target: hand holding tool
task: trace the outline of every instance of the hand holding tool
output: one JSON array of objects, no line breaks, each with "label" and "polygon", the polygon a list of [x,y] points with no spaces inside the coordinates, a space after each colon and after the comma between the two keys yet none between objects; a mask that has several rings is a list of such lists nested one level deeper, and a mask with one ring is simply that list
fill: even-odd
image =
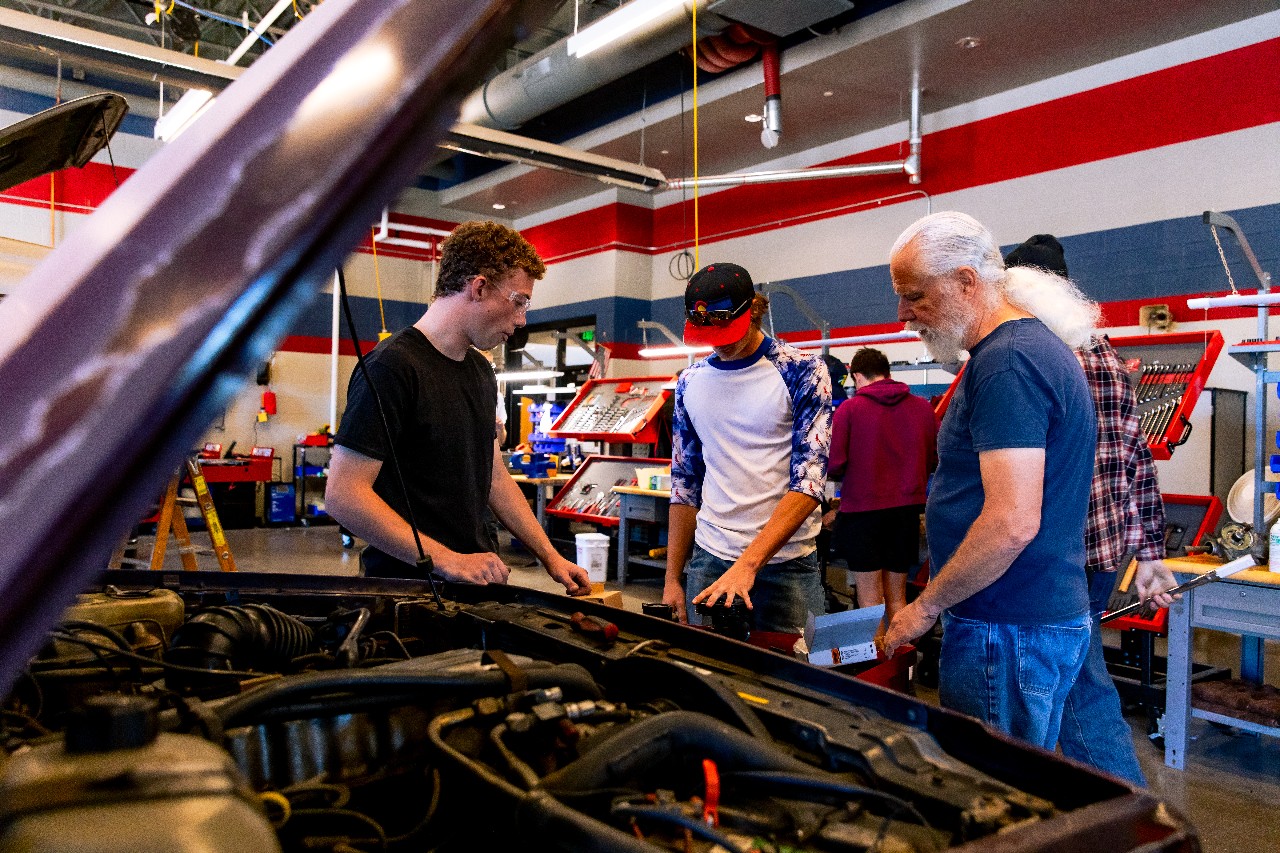
[{"label": "hand holding tool", "polygon": [[[1223,579],[1244,570],[1257,567],[1252,555],[1246,555],[1182,584],[1165,591],[1166,594],[1173,595],[1216,581]],[[1115,611],[1107,613],[1101,618],[1101,622],[1105,623],[1148,606],[1150,599],[1138,601],[1128,606]]]}]

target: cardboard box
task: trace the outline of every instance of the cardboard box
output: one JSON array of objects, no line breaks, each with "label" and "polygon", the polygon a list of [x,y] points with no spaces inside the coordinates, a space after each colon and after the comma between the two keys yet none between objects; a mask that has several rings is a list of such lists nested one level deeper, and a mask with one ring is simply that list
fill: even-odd
[{"label": "cardboard box", "polygon": [[[808,615],[803,639],[804,651],[810,663],[821,666],[833,666],[870,660],[877,658],[877,650],[874,643],[875,634],[884,615],[884,604],[820,616]],[[797,652],[802,648],[797,643]]]},{"label": "cardboard box", "polygon": [[593,590],[591,594],[581,597],[581,600],[590,601],[621,609],[623,605],[622,595],[620,591],[596,591],[593,583]]}]

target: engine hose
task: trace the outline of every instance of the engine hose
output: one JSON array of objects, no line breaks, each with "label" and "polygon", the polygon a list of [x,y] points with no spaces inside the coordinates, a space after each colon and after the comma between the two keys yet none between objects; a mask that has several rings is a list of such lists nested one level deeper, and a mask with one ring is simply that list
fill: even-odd
[{"label": "engine hose", "polygon": [[[461,697],[502,695],[509,690],[506,674],[496,669],[459,673],[437,670],[413,670],[414,660],[367,669],[339,670],[316,672],[270,682],[234,698],[219,707],[216,712],[226,728],[246,724],[253,713],[276,708],[284,703],[305,701],[318,695],[353,691],[387,693],[407,690],[412,692],[440,688],[467,693]],[[560,686],[568,699],[600,699],[602,694],[587,669],[575,664],[526,668],[529,689]]]},{"label": "engine hose", "polygon": [[197,613],[176,631],[170,648],[164,657],[169,662],[211,670],[228,669],[276,672],[287,666],[291,660],[313,650],[316,643],[314,631],[298,619],[261,603],[241,606],[225,606],[210,608]]},{"label": "engine hose", "polygon": [[[475,776],[497,794],[505,798],[516,811],[516,825],[521,836],[527,838],[557,838],[557,849],[572,850],[576,853],[653,853],[654,846],[605,823],[590,817],[560,802],[543,789],[522,790],[488,767],[462,753],[447,742],[444,735],[447,730],[476,718],[475,712],[468,707],[434,717],[428,726],[428,740],[445,758]],[[500,807],[499,803],[489,803],[490,807]]]},{"label": "engine hose", "polygon": [[586,790],[618,787],[634,776],[667,760],[693,755],[714,760],[724,773],[746,770],[776,770],[799,776],[814,776],[814,768],[761,739],[747,734],[704,714],[684,710],[655,715],[624,728],[576,760],[543,778],[541,787],[554,795],[559,792],[574,793]]}]

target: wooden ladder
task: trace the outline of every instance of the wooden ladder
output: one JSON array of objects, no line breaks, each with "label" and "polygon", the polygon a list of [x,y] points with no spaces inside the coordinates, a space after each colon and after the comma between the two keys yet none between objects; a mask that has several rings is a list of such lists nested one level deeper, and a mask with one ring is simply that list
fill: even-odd
[{"label": "wooden ladder", "polygon": [[[118,546],[109,565],[147,565],[152,570],[162,570],[170,532],[178,542],[178,550],[184,571],[197,571],[195,555],[199,553],[213,553],[221,570],[225,572],[237,571],[237,566],[216,511],[211,494],[202,473],[198,459],[187,458],[184,471],[190,479],[195,492],[195,498],[179,497],[178,491],[184,472],[180,469],[170,481],[160,506],[153,549],[149,559],[130,558],[124,555],[125,543]],[[198,505],[213,546],[211,551],[193,545],[185,517],[180,506]]]}]

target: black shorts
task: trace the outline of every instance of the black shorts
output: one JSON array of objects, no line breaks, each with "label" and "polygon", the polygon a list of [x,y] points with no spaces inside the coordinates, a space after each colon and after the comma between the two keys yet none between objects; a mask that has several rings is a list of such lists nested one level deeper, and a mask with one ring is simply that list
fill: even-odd
[{"label": "black shorts", "polygon": [[835,554],[846,561],[851,571],[881,571],[907,572],[919,562],[921,504],[860,512],[838,512],[834,535]]}]

